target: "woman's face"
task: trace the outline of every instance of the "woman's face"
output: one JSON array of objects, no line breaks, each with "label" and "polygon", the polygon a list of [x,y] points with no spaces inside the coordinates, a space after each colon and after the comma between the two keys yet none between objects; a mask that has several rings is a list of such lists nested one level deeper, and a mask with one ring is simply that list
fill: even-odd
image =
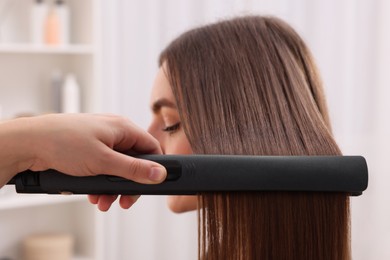
[{"label": "woman's face", "polygon": [[[159,141],[164,154],[191,154],[192,150],[181,124],[180,119],[175,100],[171,87],[162,66],[159,70],[155,79],[151,95],[151,108],[153,116],[148,131],[150,133]],[[197,200],[196,196],[170,196],[168,199],[168,205],[173,212],[183,212],[196,209],[197,207]]]}]

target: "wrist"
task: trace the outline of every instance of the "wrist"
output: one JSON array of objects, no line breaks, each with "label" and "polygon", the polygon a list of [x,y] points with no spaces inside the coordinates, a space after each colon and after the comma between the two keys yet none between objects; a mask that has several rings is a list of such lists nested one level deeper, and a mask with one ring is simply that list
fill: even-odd
[{"label": "wrist", "polygon": [[0,126],[0,140],[2,148],[0,152],[1,158],[0,164],[3,174],[9,175],[11,177],[17,173],[28,169],[35,159],[34,146],[33,142],[34,138],[34,133],[31,122],[33,120],[30,118],[20,118],[3,122]]}]

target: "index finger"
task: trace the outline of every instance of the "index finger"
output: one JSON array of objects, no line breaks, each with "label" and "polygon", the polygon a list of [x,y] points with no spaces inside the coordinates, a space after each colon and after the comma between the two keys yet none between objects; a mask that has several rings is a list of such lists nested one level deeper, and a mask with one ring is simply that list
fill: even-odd
[{"label": "index finger", "polygon": [[124,127],[121,140],[114,144],[114,149],[118,151],[130,151],[141,154],[161,154],[162,152],[159,142],[150,134],[130,121],[129,120],[125,123]]}]

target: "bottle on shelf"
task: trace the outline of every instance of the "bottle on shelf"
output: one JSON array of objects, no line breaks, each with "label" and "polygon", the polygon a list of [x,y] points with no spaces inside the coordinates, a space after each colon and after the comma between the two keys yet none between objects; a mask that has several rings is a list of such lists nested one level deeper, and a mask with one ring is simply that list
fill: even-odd
[{"label": "bottle on shelf", "polygon": [[69,73],[65,78],[61,91],[61,112],[64,113],[77,113],[81,112],[80,105],[80,89],[75,76],[73,75],[75,74]]},{"label": "bottle on shelf", "polygon": [[48,8],[47,4],[42,0],[35,0],[31,10],[31,42],[34,44],[38,45],[42,45],[44,42],[44,27],[47,16]]},{"label": "bottle on shelf", "polygon": [[56,8],[53,6],[51,6],[47,14],[45,21],[44,32],[44,36],[45,44],[50,45],[57,45],[60,43],[60,39],[59,30],[60,23]]},{"label": "bottle on shelf", "polygon": [[60,44],[65,45],[69,44],[70,42],[70,33],[69,29],[70,25],[70,14],[68,6],[65,2],[64,0],[56,0],[55,7],[59,22],[59,40]]},{"label": "bottle on shelf", "polygon": [[54,4],[50,8],[47,14],[45,25],[45,43],[49,45],[65,45],[69,44],[69,22],[70,18],[69,9],[64,0],[56,0]]}]

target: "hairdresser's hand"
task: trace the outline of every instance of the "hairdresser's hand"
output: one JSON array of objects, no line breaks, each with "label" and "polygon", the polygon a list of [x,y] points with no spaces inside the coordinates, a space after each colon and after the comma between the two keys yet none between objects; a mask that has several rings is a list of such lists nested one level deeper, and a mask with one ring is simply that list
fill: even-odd
[{"label": "hairdresser's hand", "polygon": [[[12,139],[7,139],[10,141],[8,154],[16,154],[17,169],[12,174],[29,169],[35,171],[41,171],[51,168],[70,175],[79,176],[88,176],[102,174],[117,175],[138,182],[146,184],[153,184],[162,182],[166,176],[166,169],[154,162],[138,159],[119,153],[132,151],[136,153],[162,153],[157,141],[150,135],[125,118],[111,115],[69,114],[54,114],[29,118],[23,118],[9,121],[0,125],[0,127],[4,125],[12,135]],[[117,196],[95,195],[89,197],[91,202],[98,205],[100,210],[106,211],[115,200]],[[131,196],[121,196],[120,205],[124,208],[128,208],[136,201],[137,197]]]}]

